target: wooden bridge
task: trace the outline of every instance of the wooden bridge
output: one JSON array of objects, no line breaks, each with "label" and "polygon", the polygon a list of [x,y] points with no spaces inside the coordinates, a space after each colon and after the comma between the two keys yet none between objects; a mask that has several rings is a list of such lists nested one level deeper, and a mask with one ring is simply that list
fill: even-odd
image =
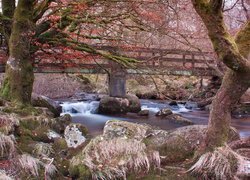
[{"label": "wooden bridge", "polygon": [[[122,68],[126,73],[131,74],[144,74],[155,75],[159,74],[172,75],[199,76],[210,76],[215,75],[214,69],[210,67],[216,65],[214,61],[211,57],[211,53],[204,52],[177,50],[179,49],[165,49],[133,47],[127,47],[95,46],[99,50],[108,51],[112,53],[116,53],[132,58],[136,59],[139,61],[134,68]],[[86,55],[83,59],[62,60],[58,60],[44,59],[34,62],[34,72],[37,73],[91,73],[89,74],[106,73],[111,69],[117,67],[112,61],[104,59],[100,56]],[[5,63],[7,59],[2,52],[0,55],[0,73],[3,73],[5,70]]]}]

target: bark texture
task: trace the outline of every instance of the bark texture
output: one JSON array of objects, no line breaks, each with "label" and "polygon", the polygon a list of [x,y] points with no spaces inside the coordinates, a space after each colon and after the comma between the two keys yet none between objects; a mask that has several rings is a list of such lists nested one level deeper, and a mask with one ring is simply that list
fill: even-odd
[{"label": "bark texture", "polygon": [[249,20],[245,25],[238,34],[236,40],[229,34],[226,28],[223,20],[222,7],[222,0],[192,0],[195,9],[200,16],[208,30],[208,34],[213,44],[214,49],[218,56],[228,68],[223,80],[221,87],[218,92],[212,104],[212,108],[209,119],[208,130],[206,135],[205,141],[201,148],[203,152],[205,150],[212,151],[216,147],[224,145],[228,138],[229,128],[231,120],[231,111],[232,105],[236,103],[239,99],[250,86],[250,63],[248,58],[250,49],[249,38],[250,34],[249,30],[250,26]]},{"label": "bark texture", "polygon": [[34,77],[32,63],[30,53],[30,38],[32,34],[33,27],[32,20],[32,16],[33,8],[35,0],[19,0],[17,7],[14,14],[12,27],[11,34],[9,42],[9,57],[7,62],[6,69],[5,78],[3,86],[1,90],[1,94],[4,98],[8,99],[17,104],[30,104],[31,100],[31,96]]}]

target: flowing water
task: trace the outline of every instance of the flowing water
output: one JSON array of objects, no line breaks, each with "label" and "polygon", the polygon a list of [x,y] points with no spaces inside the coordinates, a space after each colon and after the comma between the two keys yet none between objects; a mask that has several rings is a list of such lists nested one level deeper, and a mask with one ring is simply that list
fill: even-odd
[{"label": "flowing water", "polygon": [[[155,113],[159,111],[162,108],[169,108],[175,113],[182,115],[182,116],[191,120],[196,124],[207,124],[208,120],[209,113],[206,111],[202,111],[197,109],[193,110],[186,109],[184,105],[180,104],[177,106],[169,106],[167,101],[162,101],[141,100],[141,109],[147,109],[150,111],[149,116],[143,117],[133,113],[129,113],[125,115],[101,115],[96,113],[99,103],[98,101],[69,102],[62,103],[62,107],[63,111],[62,114],[69,114],[72,116],[73,122],[77,123],[81,123],[85,125],[89,130],[91,135],[95,136],[102,133],[103,128],[106,121],[114,119],[122,120],[131,122],[140,123],[146,123],[161,129],[168,130],[183,126],[182,125],[176,124],[155,116]],[[236,128],[240,132],[241,137],[250,137],[250,115],[245,117],[235,118],[232,119],[232,126]]]}]

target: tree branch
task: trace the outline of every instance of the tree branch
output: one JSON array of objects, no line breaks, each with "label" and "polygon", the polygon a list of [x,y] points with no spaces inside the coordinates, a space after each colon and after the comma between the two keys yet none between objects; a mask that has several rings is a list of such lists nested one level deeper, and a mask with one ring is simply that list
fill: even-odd
[{"label": "tree branch", "polygon": [[[243,58],[239,51],[239,50],[234,39],[226,30],[224,22],[223,23],[222,7],[221,5],[222,1],[218,2],[213,2],[217,0],[214,0],[210,2],[212,6],[209,6],[201,0],[192,0],[195,9],[202,19],[207,28],[208,32],[208,34],[213,44],[215,52],[216,52],[219,58],[223,61],[226,66],[234,71],[241,72],[245,72],[250,71],[250,62]],[[219,11],[217,8],[219,8],[220,7]]]}]

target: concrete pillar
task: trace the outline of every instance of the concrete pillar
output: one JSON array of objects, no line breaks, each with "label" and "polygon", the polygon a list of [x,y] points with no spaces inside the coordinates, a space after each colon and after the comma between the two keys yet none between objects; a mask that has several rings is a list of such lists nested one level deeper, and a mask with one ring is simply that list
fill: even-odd
[{"label": "concrete pillar", "polygon": [[126,95],[126,71],[122,66],[117,63],[112,62],[110,63],[111,67],[111,71],[109,79],[109,96],[112,97],[117,97],[124,98]]}]

